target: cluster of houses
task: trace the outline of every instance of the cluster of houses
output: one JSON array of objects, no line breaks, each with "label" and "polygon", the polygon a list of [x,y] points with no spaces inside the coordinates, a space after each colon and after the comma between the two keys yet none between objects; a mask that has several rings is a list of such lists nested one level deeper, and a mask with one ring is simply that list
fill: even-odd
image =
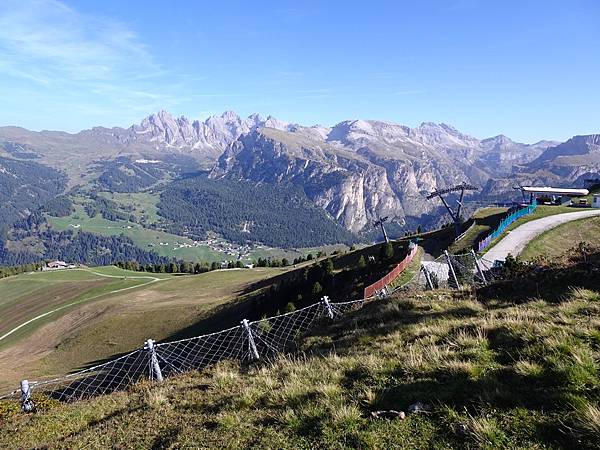
[{"label": "cluster of houses", "polygon": [[156,245],[161,246],[168,246],[173,245],[173,250],[188,248],[207,247],[213,251],[222,253],[236,258],[236,260],[249,259],[251,251],[259,249],[265,249],[268,247],[257,244],[245,244],[241,245],[226,241],[219,238],[209,238],[199,241],[195,240],[191,243],[173,242],[175,243],[163,242],[159,242],[156,244],[151,243],[147,245],[152,248]]}]

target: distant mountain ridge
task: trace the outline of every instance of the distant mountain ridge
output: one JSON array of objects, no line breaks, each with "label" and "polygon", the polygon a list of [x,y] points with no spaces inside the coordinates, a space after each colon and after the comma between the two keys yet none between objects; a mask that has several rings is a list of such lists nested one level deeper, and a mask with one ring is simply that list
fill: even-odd
[{"label": "distant mountain ridge", "polygon": [[270,183],[291,182],[302,187],[308,198],[346,228],[355,232],[364,230],[372,220],[384,215],[390,216],[400,227],[430,220],[440,214],[439,204],[423,200],[430,191],[466,181],[483,187],[485,196],[506,195],[514,183],[530,180],[541,183],[571,184],[599,171],[598,135],[575,137],[562,144],[548,140],[532,144],[517,143],[503,135],[479,140],[449,125],[425,122],[414,128],[386,121],[368,120],[346,120],[331,127],[297,125],[271,117],[263,118],[256,113],[244,118],[231,111],[199,121],[183,117],[176,118],[166,111],[160,111],[127,128],[111,128],[97,127],[74,134],[47,131],[33,132],[17,127],[0,127],[0,156],[11,158],[35,158],[36,162],[64,171],[69,176],[69,186],[95,184],[98,189],[124,189],[119,192],[133,192],[176,177],[181,170],[209,169],[211,178],[228,178]]}]

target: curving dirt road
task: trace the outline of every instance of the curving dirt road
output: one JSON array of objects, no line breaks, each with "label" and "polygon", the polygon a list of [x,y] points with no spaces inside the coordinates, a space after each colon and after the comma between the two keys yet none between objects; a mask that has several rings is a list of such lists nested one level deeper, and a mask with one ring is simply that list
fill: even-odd
[{"label": "curving dirt road", "polygon": [[564,223],[583,218],[595,216],[600,216],[600,209],[588,210],[554,215],[535,220],[525,223],[511,231],[499,242],[484,254],[485,259],[492,262],[496,260],[504,261],[509,253],[514,256],[518,255],[530,241],[544,232]]}]

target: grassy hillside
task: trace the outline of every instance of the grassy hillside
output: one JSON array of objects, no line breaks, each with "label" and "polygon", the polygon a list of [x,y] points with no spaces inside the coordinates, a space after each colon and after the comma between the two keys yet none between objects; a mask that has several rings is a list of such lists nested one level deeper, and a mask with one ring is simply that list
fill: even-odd
[{"label": "grassy hillside", "polygon": [[59,311],[39,319],[20,329],[0,342],[0,389],[7,390],[24,377],[34,378],[42,376],[62,374],[95,361],[140,347],[147,338],[165,339],[198,322],[206,316],[211,309],[245,293],[255,283],[282,273],[285,269],[267,269],[215,271],[199,275],[174,277],[164,274],[145,274],[109,267],[83,270],[31,273],[0,280],[0,321],[2,334],[46,312],[63,307]]},{"label": "grassy hillside", "polygon": [[[580,258],[559,261],[535,271],[522,266],[516,270],[516,279],[475,292],[403,293],[401,297],[371,303],[331,325],[324,324],[300,342],[301,355],[247,367],[225,362],[201,373],[192,373],[158,384],[140,383],[126,392],[72,404],[41,403],[42,411],[27,416],[16,411],[18,404],[2,404],[0,447],[100,448],[105,447],[175,448],[187,447],[216,448],[554,448],[593,449],[600,440],[600,281],[588,275],[600,264],[600,250]],[[371,412],[390,409],[406,411],[414,402],[424,402],[426,412],[407,415],[406,419],[373,419]]]},{"label": "grassy hillside", "polygon": [[458,253],[472,249],[475,243],[481,237],[483,237],[496,228],[504,216],[508,208],[493,207],[478,209],[473,215],[470,221],[473,225],[472,227],[468,224],[464,225],[468,228],[463,238],[456,242],[452,243],[448,249],[452,253]]},{"label": "grassy hillside", "polygon": [[[6,278],[0,280],[0,349],[30,333],[44,324],[52,321],[79,305],[86,302],[99,299],[112,294],[125,291],[154,282],[170,275],[160,274],[150,276],[135,272],[124,271],[113,267],[100,267],[92,269],[77,269],[57,271],[34,272]],[[20,325],[44,314],[49,314],[38,319],[6,336],[12,330]]]},{"label": "grassy hillside", "polygon": [[581,211],[579,208],[563,206],[559,206],[539,205],[533,213],[520,218],[507,227],[504,232],[495,239],[484,251],[484,253],[490,250],[494,245],[502,240],[506,235],[508,233],[514,229],[528,222],[553,215]]},{"label": "grassy hillside", "polygon": [[[151,278],[146,285],[134,289],[93,298],[92,302],[83,302],[49,316],[41,318],[28,326],[28,334],[24,337],[15,333],[0,352],[0,391],[12,389],[22,378],[35,379],[63,374],[140,347],[146,339],[151,338],[160,341],[191,337],[235,326],[244,318],[254,320],[283,311],[291,301],[299,308],[317,301],[324,295],[335,295],[335,299],[360,298],[363,288],[388,272],[406,253],[406,243],[395,243],[393,257],[381,257],[381,246],[377,245],[332,257],[333,273],[324,272],[325,259],[311,264],[302,264],[297,268],[264,268],[215,271],[193,276],[177,276],[158,281]],[[151,274],[122,271],[115,268],[102,268],[103,275],[117,275],[122,282],[126,273],[128,280],[134,276],[155,276]],[[67,277],[66,284],[76,272],[52,272],[49,276]],[[361,255],[366,262],[370,254],[376,259],[362,268],[358,267]],[[13,315],[18,309],[18,302],[6,310],[7,315]],[[24,276],[12,277],[13,284],[25,280]],[[23,302],[36,304],[35,299],[28,300],[24,291]],[[316,283],[321,285],[321,291],[313,292]]]},{"label": "grassy hillside", "polygon": [[561,225],[545,232],[527,244],[527,245],[519,256],[523,260],[532,260],[536,258],[543,257],[550,259],[560,256],[570,249],[583,242],[592,243],[597,243],[600,239],[600,216],[575,221]]}]

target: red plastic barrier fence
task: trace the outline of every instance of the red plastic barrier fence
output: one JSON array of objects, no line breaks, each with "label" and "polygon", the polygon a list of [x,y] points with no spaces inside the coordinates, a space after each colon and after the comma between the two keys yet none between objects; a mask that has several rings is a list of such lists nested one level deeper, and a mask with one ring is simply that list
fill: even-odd
[{"label": "red plastic barrier fence", "polygon": [[412,261],[418,250],[418,246],[414,245],[411,250],[407,255],[398,265],[382,278],[376,282],[366,287],[364,291],[364,299],[369,298],[375,295],[377,291],[379,291],[389,284],[397,277],[401,274]]}]

